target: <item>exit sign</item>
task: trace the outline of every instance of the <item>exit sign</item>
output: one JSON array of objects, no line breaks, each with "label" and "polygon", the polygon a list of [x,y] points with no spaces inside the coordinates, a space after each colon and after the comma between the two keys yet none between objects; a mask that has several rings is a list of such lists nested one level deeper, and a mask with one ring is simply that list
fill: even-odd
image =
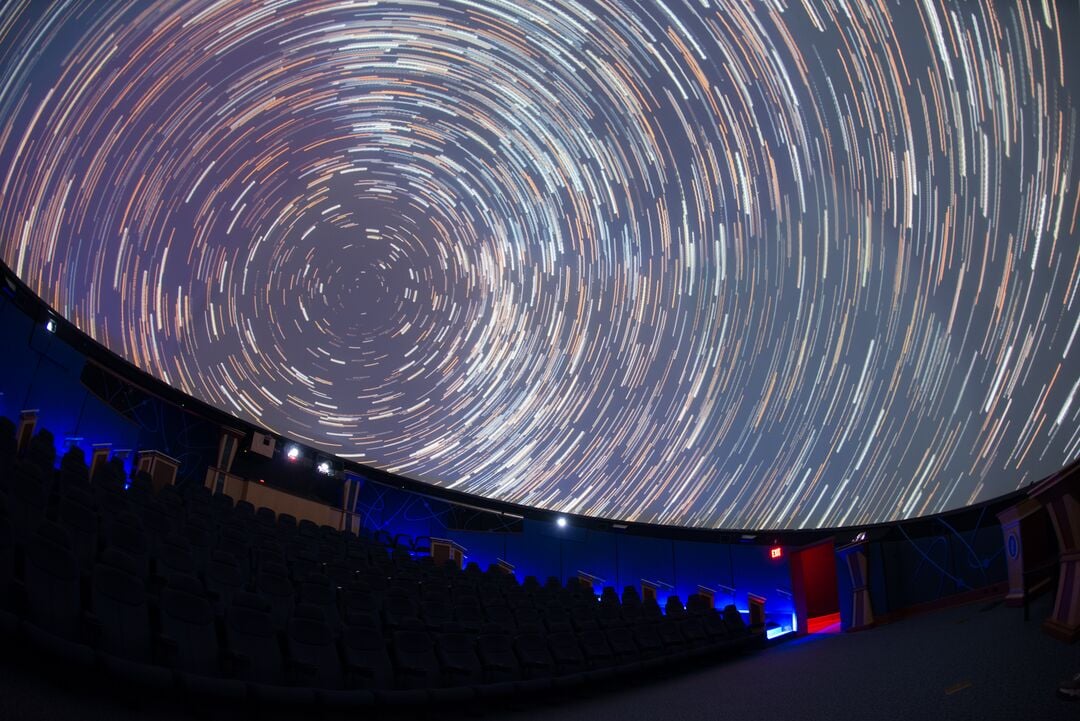
[{"label": "exit sign", "polygon": [[782,547],[774,547],[770,549],[770,557],[773,559],[778,559],[782,557]]}]

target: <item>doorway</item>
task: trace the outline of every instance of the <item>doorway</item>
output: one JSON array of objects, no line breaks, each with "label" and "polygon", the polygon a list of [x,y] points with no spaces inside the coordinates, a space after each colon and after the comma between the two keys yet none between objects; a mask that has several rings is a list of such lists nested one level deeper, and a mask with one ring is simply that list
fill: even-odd
[{"label": "doorway", "polygon": [[841,629],[836,562],[833,539],[800,548],[791,554],[790,565],[798,630],[799,634],[839,633]]}]

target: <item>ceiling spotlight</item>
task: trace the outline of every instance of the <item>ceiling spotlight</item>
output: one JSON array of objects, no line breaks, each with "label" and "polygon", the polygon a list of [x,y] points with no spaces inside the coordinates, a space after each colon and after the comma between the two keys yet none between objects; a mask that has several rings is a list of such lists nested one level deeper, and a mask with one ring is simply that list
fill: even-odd
[{"label": "ceiling spotlight", "polygon": [[296,444],[288,446],[286,453],[287,458],[291,461],[295,461],[299,458],[300,454],[300,449]]},{"label": "ceiling spotlight", "polygon": [[556,523],[559,528],[565,528],[567,525],[567,520],[564,516],[560,516],[556,519]]},{"label": "ceiling spotlight", "polygon": [[330,475],[331,471],[331,466],[329,462],[325,460],[319,462],[317,467],[317,471],[324,475]]},{"label": "ceiling spotlight", "polygon": [[46,330],[51,333],[55,333],[57,328],[57,323],[55,319],[51,318],[46,320],[45,325]]}]

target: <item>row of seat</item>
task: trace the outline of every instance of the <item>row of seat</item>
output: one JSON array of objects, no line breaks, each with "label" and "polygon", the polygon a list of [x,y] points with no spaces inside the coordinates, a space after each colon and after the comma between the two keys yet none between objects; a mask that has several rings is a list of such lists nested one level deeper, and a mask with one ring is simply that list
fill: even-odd
[{"label": "row of seat", "polygon": [[106,465],[91,479],[77,449],[67,452],[55,470],[41,440],[38,450],[15,459],[13,439],[0,427],[0,627],[54,657],[150,688],[179,688],[217,697],[333,706],[443,701],[568,686],[671,665],[689,658],[743,650],[760,644],[761,633],[748,631],[733,606],[721,614],[692,596],[687,609],[669,599],[667,615],[627,587],[621,598],[610,588],[599,599],[586,586],[527,578],[523,584],[499,571],[436,565],[405,540],[347,534],[194,488],[182,493],[169,486],[154,495],[147,476],[126,479],[119,464]]}]

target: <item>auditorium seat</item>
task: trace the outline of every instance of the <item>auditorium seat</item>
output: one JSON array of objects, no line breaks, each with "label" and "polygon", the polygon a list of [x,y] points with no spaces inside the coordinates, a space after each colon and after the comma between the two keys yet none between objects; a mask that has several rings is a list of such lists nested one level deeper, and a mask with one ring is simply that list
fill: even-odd
[{"label": "auditorium seat", "polygon": [[437,632],[449,630],[454,623],[453,610],[449,603],[441,598],[425,598],[420,607],[420,617],[428,631]]},{"label": "auditorium seat", "polygon": [[550,677],[555,669],[555,665],[543,634],[534,633],[518,634],[514,639],[514,647],[523,675],[526,679],[534,679],[542,677]]},{"label": "auditorium seat", "polygon": [[722,613],[724,622],[729,634],[737,637],[748,634],[750,630],[734,605],[730,604],[725,606]]},{"label": "auditorium seat", "polygon": [[490,605],[485,605],[483,609],[485,617],[489,623],[497,624],[504,632],[513,632],[516,628],[516,623],[511,609],[506,605],[502,598],[490,600]]},{"label": "auditorium seat", "polygon": [[379,631],[369,626],[345,626],[340,639],[341,653],[347,688],[382,689],[390,688],[393,683],[393,670],[385,641]]},{"label": "auditorium seat", "polygon": [[326,689],[340,689],[343,685],[343,676],[335,638],[332,629],[326,622],[323,610],[314,604],[298,603],[286,628],[287,666],[290,670],[291,678],[295,685]]},{"label": "auditorium seat", "polygon": [[276,524],[276,515],[273,510],[265,507],[258,507],[255,513],[255,520],[267,528],[274,528]]},{"label": "auditorium seat", "polygon": [[216,493],[211,495],[210,502],[210,514],[212,519],[224,519],[230,516],[234,505],[234,499],[229,495],[222,493]]},{"label": "auditorium seat", "polygon": [[320,573],[311,573],[296,587],[298,594],[298,603],[316,606],[322,610],[325,623],[333,630],[338,630],[341,625],[340,615],[338,610],[337,587],[328,577]]},{"label": "auditorium seat", "polygon": [[245,689],[241,682],[228,680],[223,673],[223,654],[219,647],[214,615],[211,605],[205,596],[200,582],[192,576],[172,576],[160,596],[158,645],[160,657],[164,663],[175,671],[182,687],[198,693],[234,698],[244,697]]},{"label": "auditorium seat", "polygon": [[658,630],[658,625],[651,623],[643,623],[633,628],[633,635],[634,641],[643,659],[647,659],[656,658],[662,655],[664,651],[664,644]]},{"label": "auditorium seat", "polygon": [[15,436],[16,426],[13,421],[5,416],[0,416],[0,493],[6,492],[10,474],[14,467],[17,453],[17,444]]},{"label": "auditorium seat", "polygon": [[622,665],[634,663],[640,661],[640,654],[631,629],[625,626],[620,626],[605,630],[606,638],[616,663]]},{"label": "auditorium seat", "polygon": [[221,613],[231,602],[232,596],[236,593],[243,590],[246,584],[246,580],[234,556],[230,553],[214,550],[212,554],[203,577],[208,594],[216,609]]},{"label": "auditorium seat", "polygon": [[686,643],[688,649],[692,650],[701,648],[707,645],[708,641],[704,628],[699,617],[687,616],[678,621],[678,627],[680,632]]},{"label": "auditorium seat", "polygon": [[170,534],[158,543],[158,549],[152,562],[155,583],[162,586],[168,578],[175,575],[187,575],[194,576],[196,572],[194,561],[191,556],[190,545],[185,537],[175,534]]},{"label": "auditorium seat", "polygon": [[432,640],[425,630],[397,630],[391,636],[391,654],[397,682],[399,687],[407,689],[430,689],[441,685],[442,681],[438,661],[435,655]]},{"label": "auditorium seat", "polygon": [[8,501],[8,513],[14,536],[18,540],[24,540],[32,536],[38,526],[45,518],[49,497],[49,484],[42,471],[38,466],[27,461],[19,461],[15,467],[9,484]]},{"label": "auditorium seat", "polygon": [[686,614],[684,605],[678,596],[672,595],[666,599],[664,610],[664,615],[668,618],[680,618]]},{"label": "auditorium seat", "polygon": [[581,632],[578,637],[580,648],[587,664],[594,669],[615,666],[615,657],[609,644],[605,632],[598,629]]},{"label": "auditorium seat", "polygon": [[97,555],[99,544],[99,520],[98,515],[94,510],[75,500],[70,496],[65,496],[60,499],[58,521],[67,531],[72,544],[73,550],[79,562],[80,568],[87,570],[91,568]]},{"label": "auditorium seat", "polygon": [[277,529],[279,537],[284,538],[290,538],[296,534],[297,530],[297,519],[294,515],[287,513],[280,513],[277,517]]},{"label": "auditorium seat", "polygon": [[663,618],[663,613],[656,600],[650,598],[642,601],[640,609],[639,619],[643,621],[652,622],[657,622]]},{"label": "auditorium seat", "polygon": [[12,634],[17,627],[18,618],[14,611],[15,606],[13,596],[15,581],[15,546],[9,521],[5,512],[0,512],[0,634]]},{"label": "auditorium seat", "polygon": [[509,634],[482,634],[477,637],[477,655],[484,673],[485,682],[490,684],[514,682],[520,679],[521,675],[520,665],[513,649],[513,642]]},{"label": "auditorium seat", "polygon": [[248,535],[242,524],[230,517],[219,523],[219,527],[213,542],[211,557],[214,551],[222,551],[232,555],[245,582],[250,580],[252,573],[252,565],[251,552]]},{"label": "auditorium seat", "polygon": [[9,605],[11,585],[15,580],[15,539],[12,533],[6,505],[6,496],[0,492],[0,607],[5,607]]},{"label": "auditorium seat", "polygon": [[37,467],[51,483],[56,463],[55,437],[48,429],[40,428],[31,440],[26,451],[26,460]]},{"label": "auditorium seat", "polygon": [[[69,452],[52,475],[25,461],[18,465],[21,476],[0,499],[0,632],[16,630],[22,613],[28,638],[45,651],[88,666],[97,658],[102,669],[125,682],[159,689],[177,683],[182,691],[241,699],[248,696],[267,705],[294,704],[353,710],[376,703],[411,704],[485,698],[604,680],[618,673],[669,665],[673,660],[733,648],[757,640],[733,606],[718,613],[705,596],[690,595],[684,608],[676,595],[667,599],[665,615],[653,599],[642,602],[635,587],[605,588],[598,599],[589,583],[527,577],[520,583],[497,567],[434,565],[429,556],[413,557],[416,543],[403,534],[351,534],[229,498],[202,488],[148,490],[136,503],[123,487],[123,464],[114,459],[96,473],[94,485],[80,481],[79,453]],[[10,507],[40,506],[21,539],[12,535]],[[0,422],[0,456],[4,446],[4,425]]]},{"label": "auditorium seat", "polygon": [[105,527],[104,544],[106,548],[114,548],[130,556],[136,562],[138,575],[144,579],[148,579],[150,571],[150,549],[146,534],[138,516],[130,512],[124,512],[104,520]]},{"label": "auditorium seat", "polygon": [[475,599],[471,602],[463,602],[459,599],[453,604],[453,622],[460,630],[473,633],[478,633],[485,621],[485,619],[478,603]]},{"label": "auditorium seat", "polygon": [[268,602],[257,594],[241,591],[233,595],[231,604],[226,610],[224,620],[224,631],[226,648],[231,674],[242,681],[273,686],[284,685],[286,681],[283,656]]},{"label": "auditorium seat", "polygon": [[159,688],[171,685],[171,673],[163,668],[153,665],[153,639],[150,623],[150,610],[143,580],[136,573],[137,563],[117,550],[111,549],[105,552],[93,571],[91,585],[91,609],[87,616],[87,622],[93,629],[94,642],[100,660],[106,671],[126,680]]},{"label": "auditorium seat", "polygon": [[85,453],[77,446],[71,446],[62,456],[59,469],[56,475],[58,484],[62,487],[72,485],[88,488],[89,484],[89,470],[85,462]]},{"label": "auditorium seat", "polygon": [[419,617],[416,601],[412,597],[398,590],[395,594],[395,589],[390,589],[383,601],[382,615],[385,626],[390,630],[395,630],[407,627],[424,627]]},{"label": "auditorium seat", "polygon": [[483,683],[484,679],[482,667],[474,649],[474,637],[458,632],[436,634],[436,652],[445,684],[449,686],[472,686]]},{"label": "auditorium seat", "polygon": [[148,472],[144,470],[137,470],[132,477],[127,490],[128,495],[137,507],[143,507],[153,499],[153,483],[152,478]]},{"label": "auditorium seat", "polygon": [[587,664],[575,634],[566,632],[548,634],[547,640],[552,660],[559,675],[574,683],[579,682],[583,679],[582,674],[587,670]]},{"label": "auditorium seat", "polygon": [[147,533],[151,553],[156,556],[160,550],[163,540],[178,532],[181,524],[176,510],[165,504],[159,497],[154,497],[143,505],[140,511],[140,516],[144,529]]},{"label": "auditorium seat", "polygon": [[265,563],[255,575],[255,591],[264,597],[271,605],[271,614],[276,628],[284,629],[289,618],[292,614],[294,603],[294,591],[284,567],[278,564],[270,563]]},{"label": "auditorium seat", "polygon": [[359,617],[368,617],[373,616],[378,619],[381,615],[381,604],[376,594],[365,586],[354,583],[344,589],[342,597],[342,611],[343,619],[346,624],[355,624],[355,619]]},{"label": "auditorium seat", "polygon": [[183,527],[182,532],[189,542],[194,563],[199,574],[205,573],[210,560],[212,545],[210,527],[208,518],[201,514],[194,514],[189,511],[186,522]]},{"label": "auditorium seat", "polygon": [[667,618],[656,626],[656,629],[664,648],[667,653],[674,656],[684,656],[689,648],[686,640],[683,636],[679,624],[679,619],[673,618]]},{"label": "auditorium seat", "polygon": [[30,623],[25,627],[30,639],[40,648],[67,661],[85,665],[92,663],[93,655],[86,643],[81,602],[80,572],[77,559],[71,551],[67,531],[52,522],[43,522],[24,548],[24,606],[27,619]]}]

